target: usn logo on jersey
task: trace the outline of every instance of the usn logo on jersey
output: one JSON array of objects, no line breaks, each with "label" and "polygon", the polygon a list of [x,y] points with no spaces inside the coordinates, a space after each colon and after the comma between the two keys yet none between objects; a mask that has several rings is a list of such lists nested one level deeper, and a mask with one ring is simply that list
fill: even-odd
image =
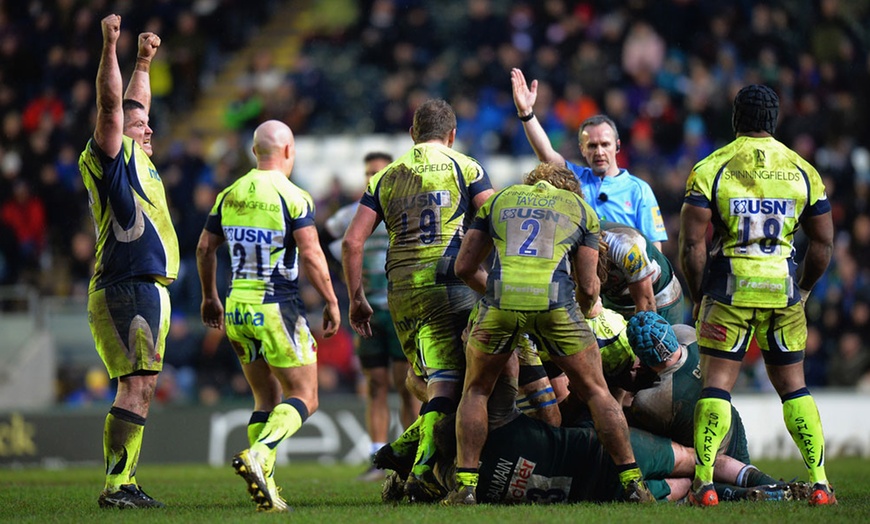
[{"label": "usn logo on jersey", "polygon": [[776,215],[782,217],[795,217],[795,199],[753,198],[732,198],[730,201],[731,216],[744,217],[749,217],[757,215]]}]

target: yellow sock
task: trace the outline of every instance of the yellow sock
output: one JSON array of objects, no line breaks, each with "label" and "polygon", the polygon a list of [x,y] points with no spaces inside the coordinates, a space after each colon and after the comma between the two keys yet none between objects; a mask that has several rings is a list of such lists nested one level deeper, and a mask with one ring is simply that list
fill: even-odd
[{"label": "yellow sock", "polygon": [[107,415],[104,426],[103,443],[106,472],[105,490],[116,491],[122,484],[136,484],[135,475],[144,432],[145,418],[120,408],[112,407]]},{"label": "yellow sock", "polygon": [[295,407],[285,403],[280,403],[270,414],[255,443],[251,445],[251,449],[263,454],[267,454],[276,448],[278,444],[295,433],[301,426],[303,422],[303,417]]},{"label": "yellow sock", "polygon": [[824,465],[825,453],[825,444],[821,421],[816,403],[805,387],[797,392],[793,393],[791,397],[783,401],[783,415],[786,426],[801,454],[808,471],[810,483],[827,483]]},{"label": "yellow sock", "polygon": [[414,466],[412,470],[414,474],[419,475],[426,469],[431,467],[426,464],[434,454],[435,447],[434,444],[434,424],[445,417],[445,413],[438,411],[431,411],[420,416],[421,422],[419,428],[420,437]]},{"label": "yellow sock", "polygon": [[250,446],[256,443],[268,419],[269,412],[261,411],[254,411],[252,414],[247,427],[247,433],[249,445]]},{"label": "yellow sock", "polygon": [[722,441],[730,428],[731,420],[731,412],[730,395],[719,389],[730,399],[711,397],[701,397],[696,404],[694,415],[694,443],[696,464],[695,469],[695,480],[705,484],[713,483],[713,466]]},{"label": "yellow sock", "polygon": [[420,437],[420,427],[422,420],[422,416],[418,416],[416,420],[393,442],[389,444],[395,454],[400,455],[409,455],[416,445],[417,447]]},{"label": "yellow sock", "polygon": [[478,485],[479,477],[479,473],[477,468],[457,468],[456,475],[455,474],[456,482],[458,487],[464,486],[475,487]]}]

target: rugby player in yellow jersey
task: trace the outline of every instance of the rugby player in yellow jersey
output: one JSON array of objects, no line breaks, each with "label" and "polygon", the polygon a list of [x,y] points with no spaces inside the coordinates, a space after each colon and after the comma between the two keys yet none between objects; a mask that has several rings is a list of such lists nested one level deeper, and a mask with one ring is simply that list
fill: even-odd
[{"label": "rugby player in yellow jersey", "polygon": [[[314,204],[310,195],[288,180],[295,162],[295,142],[290,128],[276,119],[259,124],[254,133],[253,152],[257,159],[257,166],[220,193],[207,220],[197,248],[197,260],[202,289],[202,320],[207,326],[220,329],[224,326],[254,395],[254,410],[248,424],[249,448],[235,455],[232,467],[246,480],[247,488],[259,511],[290,511],[280,494],[273,478],[277,444],[293,435],[318,407],[316,360],[316,343],[308,325],[298,283],[300,267],[325,304],[323,314],[324,335],[328,338],[337,332],[340,322],[340,311],[314,221]],[[232,282],[224,308],[216,286],[216,249],[227,242],[231,259]]]},{"label": "rugby player in yellow jersey", "polygon": [[489,177],[477,161],[452,149],[456,133],[456,118],[452,107],[444,100],[432,99],[425,102],[416,110],[410,132],[415,146],[372,178],[345,235],[342,246],[342,259],[350,301],[349,317],[352,328],[361,336],[370,338],[372,311],[363,287],[362,271],[364,243],[382,220],[390,237],[386,266],[388,285],[388,305],[403,351],[417,374],[426,380],[427,401],[417,421],[396,441],[382,448],[375,456],[375,465],[384,469],[391,455],[406,452],[413,446],[404,444],[419,441],[413,468],[406,486],[410,498],[417,501],[441,499],[441,488],[432,475],[430,460],[433,452],[432,430],[436,421],[455,411],[465,367],[464,347],[461,336],[471,310],[479,296],[454,274],[454,262],[467,227],[477,210],[492,193]]},{"label": "rugby player in yellow jersey", "polygon": [[[478,305],[466,348],[467,370],[456,422],[457,448],[456,489],[448,495],[445,504],[475,504],[480,454],[487,437],[487,403],[497,380],[512,354],[519,338],[526,334],[567,374],[571,384],[589,407],[601,442],[614,461],[627,501],[650,502],[654,500],[645,484],[631,447],[626,420],[616,400],[609,392],[602,370],[601,358],[594,335],[584,320],[597,302],[600,283],[597,276],[599,220],[592,208],[583,200],[579,182],[566,167],[545,163],[539,165],[526,176],[524,183],[508,187],[491,196],[478,213],[463,241],[456,263],[456,272],[471,288],[484,295]],[[480,266],[494,250],[493,267],[487,276]]]},{"label": "rugby player in yellow jersey", "polygon": [[[709,506],[719,503],[712,485],[714,459],[731,422],[730,392],[740,372],[741,363],[753,335],[761,348],[769,377],[782,402],[784,421],[805,462],[812,487],[810,505],[836,504],[836,498],[824,472],[825,444],[818,409],[804,381],[803,362],[807,331],[803,306],[814,284],[825,272],[832,254],[834,228],[823,182],[813,166],[773,137],[778,116],[778,97],[771,88],[761,85],[749,85],[740,90],[734,99],[732,124],[737,139],[699,162],[689,176],[681,216],[680,249],[682,265],[693,302],[700,353],[703,388],[695,409],[694,442],[697,464],[690,501],[696,505]],[[800,277],[795,259],[794,232],[801,226],[809,241]],[[713,224],[713,244],[707,248],[706,235],[709,224]]]},{"label": "rugby player in yellow jersey", "polygon": [[176,279],[179,265],[178,241],[170,217],[162,182],[150,158],[152,150],[148,113],[150,108],[150,64],[160,45],[160,36],[149,32],[139,34],[136,65],[122,99],[122,79],[116,51],[122,17],[112,14],[101,20],[103,47],[96,80],[97,114],[95,130],[79,160],[80,173],[89,196],[90,209],[97,233],[95,270],[89,286],[88,319],[96,347],[111,378],[118,379],[117,393],[105,422],[103,443],[106,471],[105,487],[98,499],[99,506],[105,508],[155,508],[164,506],[141,490],[135,477],[146,420],[163,359],[170,318],[170,301],[166,286]]}]

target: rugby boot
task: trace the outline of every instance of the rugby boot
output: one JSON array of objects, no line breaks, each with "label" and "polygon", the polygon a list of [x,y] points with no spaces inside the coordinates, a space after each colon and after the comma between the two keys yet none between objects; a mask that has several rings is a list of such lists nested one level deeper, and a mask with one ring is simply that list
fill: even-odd
[{"label": "rugby boot", "polygon": [[398,473],[394,471],[387,476],[383,484],[381,494],[381,498],[383,502],[397,503],[403,499],[405,495],[405,481]]},{"label": "rugby boot", "polygon": [[705,507],[716,506],[719,502],[717,493],[712,483],[710,484],[705,484],[696,490],[690,490],[688,497],[689,504],[693,506]]},{"label": "rugby boot", "polygon": [[245,480],[246,484],[246,488],[251,498],[257,505],[259,511],[269,511],[275,506],[268,485],[264,471],[266,458],[259,453],[250,449],[247,449],[233,456],[232,466],[237,474]]},{"label": "rugby boot", "polygon": [[447,493],[446,488],[439,483],[431,467],[424,465],[420,465],[416,468],[418,473],[410,473],[405,484],[405,493],[411,502],[435,502],[443,498]]},{"label": "rugby boot", "polygon": [[126,484],[119,487],[117,491],[111,492],[103,490],[98,499],[99,507],[104,508],[133,509],[140,509],[163,508],[165,505],[149,496],[138,486],[134,484]]},{"label": "rugby boot", "polygon": [[632,480],[624,487],[623,496],[625,501],[635,503],[650,503],[655,502],[655,498],[650,491],[646,484],[643,480]]},{"label": "rugby boot", "polygon": [[812,486],[812,490],[809,499],[809,504],[812,506],[827,505],[834,505],[838,504],[836,497],[834,494],[834,489],[830,484],[816,483]]},{"label": "rugby boot", "polygon": [[416,448],[409,454],[405,455],[396,453],[389,444],[380,448],[375,454],[372,460],[372,465],[379,470],[383,470],[388,469],[397,472],[401,478],[406,479],[414,466]]},{"label": "rugby boot", "polygon": [[441,504],[447,506],[473,505],[477,504],[475,487],[460,485],[448,494],[445,498],[441,500]]}]

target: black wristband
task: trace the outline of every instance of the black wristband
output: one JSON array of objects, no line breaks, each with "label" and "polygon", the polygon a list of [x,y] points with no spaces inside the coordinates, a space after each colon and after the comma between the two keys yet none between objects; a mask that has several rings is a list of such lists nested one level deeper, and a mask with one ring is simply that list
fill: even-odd
[{"label": "black wristband", "polygon": [[520,114],[517,115],[520,121],[524,122],[528,122],[529,121],[536,116],[532,110],[530,113],[524,116],[518,115]]}]

